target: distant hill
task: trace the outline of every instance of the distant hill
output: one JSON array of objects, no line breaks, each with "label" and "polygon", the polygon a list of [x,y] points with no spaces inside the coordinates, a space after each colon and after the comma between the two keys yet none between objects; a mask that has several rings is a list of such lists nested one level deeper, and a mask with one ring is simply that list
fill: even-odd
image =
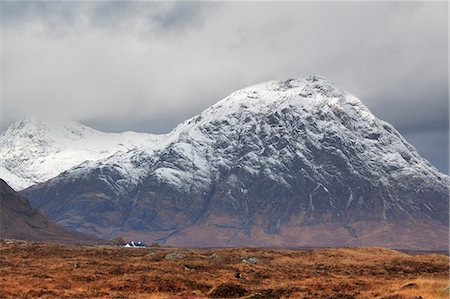
[{"label": "distant hill", "polygon": [[104,241],[95,237],[65,229],[48,219],[38,210],[31,206],[27,199],[16,192],[4,181],[0,178],[0,239],[15,239],[33,241],[42,241],[68,243],[104,243]]}]

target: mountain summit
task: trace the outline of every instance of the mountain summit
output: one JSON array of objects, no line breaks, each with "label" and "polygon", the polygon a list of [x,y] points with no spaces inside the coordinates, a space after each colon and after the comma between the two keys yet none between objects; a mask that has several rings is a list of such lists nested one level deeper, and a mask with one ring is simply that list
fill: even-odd
[{"label": "mountain summit", "polygon": [[41,184],[35,185],[23,192],[34,204],[59,223],[71,228],[109,238],[118,234],[173,245],[196,246],[230,246],[245,245],[268,246],[335,246],[380,245],[405,248],[446,248],[448,235],[448,194],[449,178],[439,172],[416,152],[391,125],[378,119],[354,96],[338,88],[323,77],[313,76],[307,78],[267,82],[240,90],[178,126],[168,134],[158,136],[125,151],[116,151],[106,157],[84,162]]}]

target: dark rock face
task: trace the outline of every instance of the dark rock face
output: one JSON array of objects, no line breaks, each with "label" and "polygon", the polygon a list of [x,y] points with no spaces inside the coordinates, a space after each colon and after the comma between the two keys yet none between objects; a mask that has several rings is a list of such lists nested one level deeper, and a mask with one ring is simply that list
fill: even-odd
[{"label": "dark rock face", "polygon": [[94,237],[85,235],[78,232],[70,231],[56,224],[43,215],[40,211],[31,206],[27,200],[8,186],[6,182],[0,179],[0,239],[15,239],[31,241],[64,242],[62,243],[105,243],[101,240]]},{"label": "dark rock face", "polygon": [[[413,147],[406,142],[392,126],[375,118],[360,101],[351,95],[339,90],[323,78],[311,77],[306,79],[271,82],[239,91],[179,126],[167,136],[168,140],[150,151],[136,150],[68,171],[45,183],[29,188],[23,192],[36,206],[43,209],[51,218],[68,227],[109,237],[117,235],[136,235],[148,242],[156,241],[178,244],[226,246],[231,245],[331,246],[336,245],[380,245],[413,248],[429,245],[433,247],[446,247],[448,228],[448,193],[449,179],[420,157]],[[123,182],[131,181],[137,168],[142,175],[138,183],[128,185]],[[327,229],[334,236],[316,232]],[[122,165],[134,165],[124,172]],[[395,240],[399,232],[407,237]]]}]

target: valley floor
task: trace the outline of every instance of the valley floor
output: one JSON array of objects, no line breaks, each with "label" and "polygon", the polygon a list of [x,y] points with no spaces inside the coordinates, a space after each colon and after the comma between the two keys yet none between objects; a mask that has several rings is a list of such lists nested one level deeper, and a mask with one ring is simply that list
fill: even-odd
[{"label": "valley floor", "polygon": [[0,298],[7,298],[147,298],[296,298],[360,298],[413,299],[449,298],[449,259],[448,255],[407,253],[381,248],[341,248],[298,250],[249,248],[211,249],[189,249],[156,247],[146,248],[130,248],[107,246],[91,246],[32,243],[17,241],[3,241],[0,245]]}]

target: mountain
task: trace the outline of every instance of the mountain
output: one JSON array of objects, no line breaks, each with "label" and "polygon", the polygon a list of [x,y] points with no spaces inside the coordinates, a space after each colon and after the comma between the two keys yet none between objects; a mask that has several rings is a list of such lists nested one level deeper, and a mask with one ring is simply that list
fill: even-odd
[{"label": "mountain", "polygon": [[120,235],[149,242],[156,241],[172,245],[197,246],[347,246],[378,245],[403,248],[434,249],[448,247],[448,194],[449,178],[439,172],[416,152],[391,125],[378,119],[354,96],[340,89],[325,78],[312,76],[305,78],[266,82],[237,91],[201,113],[177,126],[170,134],[154,137],[156,141],[115,153],[105,158],[84,162],[41,184],[35,185],[23,191],[33,204],[47,213],[50,218],[67,227],[109,238]]},{"label": "mountain", "polygon": [[121,151],[127,151],[134,148],[150,145],[158,139],[158,135],[129,132],[119,133],[103,133],[75,122],[53,122],[31,119],[27,119],[15,123],[0,135],[0,175],[16,190],[21,190],[37,183],[43,182],[85,161],[93,161],[105,158]]},{"label": "mountain", "polygon": [[70,243],[103,243],[105,242],[95,237],[86,235],[81,233],[67,230],[49,220],[40,212],[31,206],[29,202],[22,196],[13,190],[5,181],[0,179],[0,239],[15,239],[33,241],[44,241]]}]

